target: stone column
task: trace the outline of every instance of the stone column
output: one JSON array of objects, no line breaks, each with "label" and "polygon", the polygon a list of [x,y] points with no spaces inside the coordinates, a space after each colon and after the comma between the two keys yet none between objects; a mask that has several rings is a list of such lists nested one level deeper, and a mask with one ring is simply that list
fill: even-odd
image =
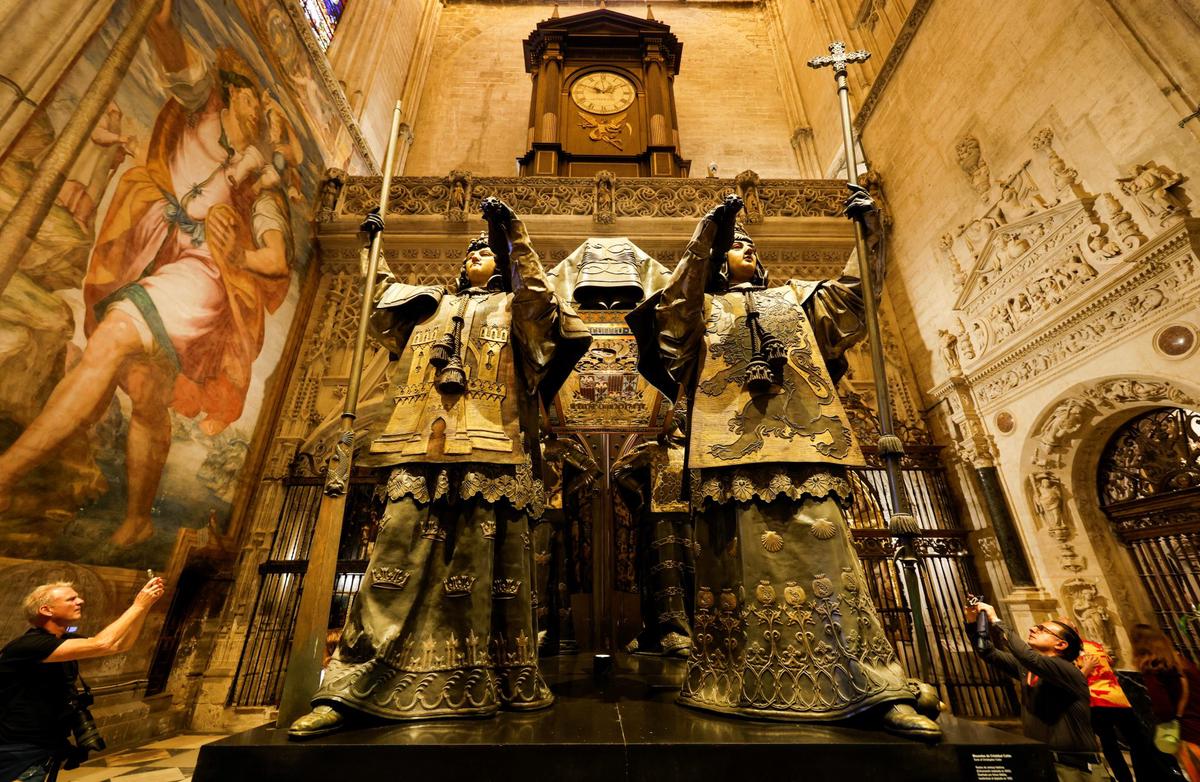
[{"label": "stone column", "polygon": [[995,447],[975,404],[968,382],[959,367],[951,367],[950,388],[956,406],[961,412],[963,434],[957,445],[959,456],[972,469],[977,480],[977,488],[987,513],[989,523],[1001,552],[1011,583],[1016,587],[1032,587],[1036,583],[995,463]]},{"label": "stone column", "polygon": [[649,119],[649,146],[666,146],[671,144],[673,122],[669,96],[666,91],[667,79],[664,58],[661,49],[661,43],[652,39],[647,42],[644,58],[648,83],[647,100]]},{"label": "stone column", "polygon": [[537,124],[535,128],[534,137],[535,142],[546,143],[555,143],[559,142],[558,127],[558,102],[562,87],[563,58],[560,41],[548,41],[546,49],[542,55],[543,66],[541,77],[537,80],[536,107]]},{"label": "stone column", "polygon": [[822,178],[821,168],[815,145],[813,129],[807,126],[801,126],[794,129],[791,141],[801,178],[818,179]]}]

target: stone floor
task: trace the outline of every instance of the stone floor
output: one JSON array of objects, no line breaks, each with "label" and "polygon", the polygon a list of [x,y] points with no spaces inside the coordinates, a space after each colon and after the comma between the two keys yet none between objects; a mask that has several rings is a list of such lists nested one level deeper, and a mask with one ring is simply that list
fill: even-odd
[{"label": "stone floor", "polygon": [[114,779],[123,782],[190,782],[201,746],[223,737],[224,734],[208,734],[184,733],[173,737],[152,742],[142,746],[102,756],[71,771],[61,771],[58,777],[59,782],[107,782]]}]

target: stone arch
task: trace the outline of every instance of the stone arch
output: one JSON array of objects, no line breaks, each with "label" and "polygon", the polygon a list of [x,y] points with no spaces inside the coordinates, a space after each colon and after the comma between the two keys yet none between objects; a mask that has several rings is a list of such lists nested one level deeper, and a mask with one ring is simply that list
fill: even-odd
[{"label": "stone arch", "polygon": [[1021,490],[1041,534],[1053,544],[1056,567],[1048,585],[1066,612],[1078,622],[1085,635],[1099,636],[1116,656],[1129,647],[1125,628],[1139,621],[1153,621],[1153,611],[1138,578],[1132,559],[1113,531],[1095,490],[1097,469],[1105,444],[1122,425],[1145,411],[1166,406],[1200,409],[1200,386],[1186,381],[1143,375],[1112,376],[1075,385],[1063,391],[1038,415],[1022,454]]}]

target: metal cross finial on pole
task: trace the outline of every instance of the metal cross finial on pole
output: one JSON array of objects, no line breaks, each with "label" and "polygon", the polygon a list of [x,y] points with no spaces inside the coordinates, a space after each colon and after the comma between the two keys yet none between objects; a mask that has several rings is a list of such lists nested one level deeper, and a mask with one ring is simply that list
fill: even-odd
[{"label": "metal cross finial on pole", "polygon": [[[877,293],[866,238],[867,234],[866,217],[875,207],[849,204],[845,213],[853,220],[863,297],[865,301],[865,320],[876,394],[880,429],[878,449],[887,477],[892,511],[888,527],[897,539],[896,559],[901,565],[916,641],[919,675],[926,681],[932,681],[933,669],[922,601],[916,542],[919,529],[902,482],[901,462],[904,454],[903,443],[895,434],[892,409],[880,334]],[[843,41],[829,44],[830,55],[809,59],[808,66],[814,68],[833,67],[840,105],[848,182],[852,197],[865,192],[858,184],[858,165],[847,83],[847,64],[865,62],[871,54],[864,50],[847,52]]]},{"label": "metal cross finial on pole", "polygon": [[843,42],[837,41],[828,46],[830,54],[810,59],[807,64],[814,69],[832,66],[835,72],[835,76],[844,76],[846,72],[846,65],[864,62],[871,56],[867,50],[859,50],[848,52]]},{"label": "metal cross finial on pole", "polygon": [[402,114],[401,102],[397,101],[394,109],[382,180],[379,207],[368,215],[361,227],[369,248],[356,336],[344,406],[340,421],[341,431],[327,467],[326,479],[309,550],[308,564],[304,576],[277,720],[277,727],[285,728],[309,710],[309,701],[319,685],[322,668],[341,532],[352,468],[357,410],[370,316],[373,310],[375,279],[382,253],[384,221],[387,212]]}]

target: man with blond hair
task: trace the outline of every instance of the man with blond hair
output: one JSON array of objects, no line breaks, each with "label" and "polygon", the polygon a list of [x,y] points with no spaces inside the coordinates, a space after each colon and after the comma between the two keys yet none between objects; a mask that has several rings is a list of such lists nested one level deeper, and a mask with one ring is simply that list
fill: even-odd
[{"label": "man with blond hair", "polygon": [[79,660],[120,654],[132,649],[151,608],[164,593],[163,579],[155,577],[148,581],[121,616],[90,638],[72,632],[81,620],[84,601],[70,582],[56,582],[38,586],[23,599],[23,611],[32,628],[0,649],[0,780],[45,781],[62,758],[70,728]]}]

